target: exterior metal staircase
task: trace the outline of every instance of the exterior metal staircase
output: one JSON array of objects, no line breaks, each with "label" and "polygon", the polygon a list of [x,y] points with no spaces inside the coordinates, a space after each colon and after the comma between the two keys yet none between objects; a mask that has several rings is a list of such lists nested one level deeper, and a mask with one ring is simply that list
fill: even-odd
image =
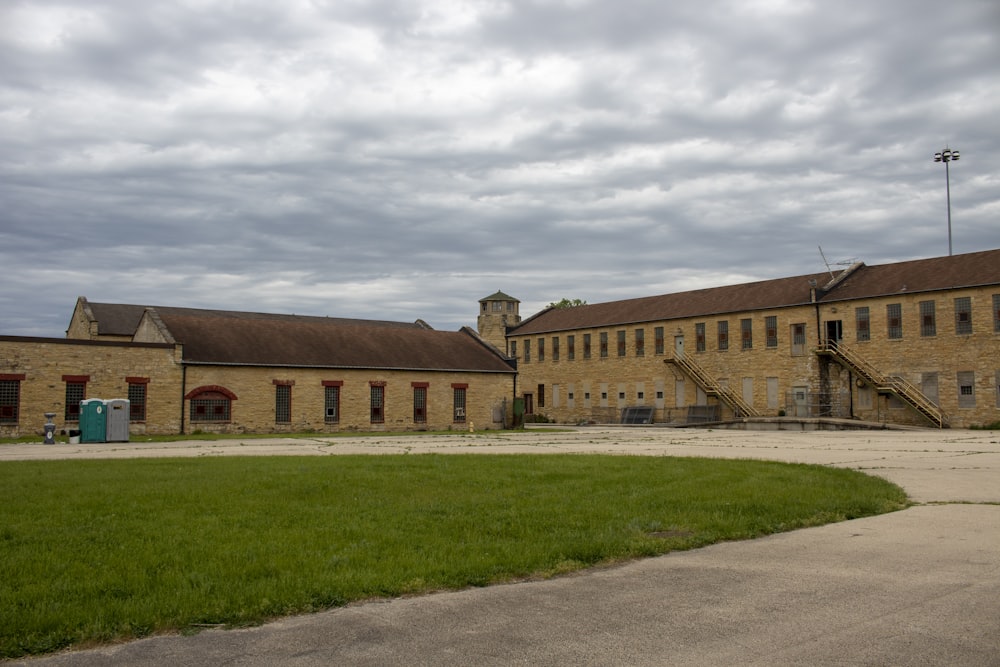
[{"label": "exterior metal staircase", "polygon": [[731,408],[737,418],[746,417],[756,417],[761,415],[730,388],[722,385],[713,378],[697,363],[685,356],[681,355],[667,358],[663,361],[668,364],[674,364],[693,379],[709,396],[715,396]]},{"label": "exterior metal staircase", "polygon": [[817,350],[817,354],[828,356],[855,373],[874,387],[878,393],[894,395],[909,405],[939,428],[949,426],[945,413],[914,385],[903,378],[884,375],[878,369],[855,352],[841,343],[833,340],[829,340]]}]

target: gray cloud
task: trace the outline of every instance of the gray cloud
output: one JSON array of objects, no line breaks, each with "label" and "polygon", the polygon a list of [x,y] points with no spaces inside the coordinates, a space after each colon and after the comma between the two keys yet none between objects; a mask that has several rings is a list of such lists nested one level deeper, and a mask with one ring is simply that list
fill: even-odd
[{"label": "gray cloud", "polygon": [[832,261],[889,262],[947,253],[943,168],[930,158],[948,144],[963,151],[951,174],[956,253],[1000,247],[1000,140],[994,126],[1000,104],[1000,11],[990,1],[849,3],[500,1],[223,3],[33,2],[0,8],[0,251],[7,289],[0,291],[0,334],[61,335],[77,294],[96,300],[427,321],[443,330],[474,323],[478,299],[500,289],[521,299],[524,315],[562,297],[600,301],[822,270],[819,245]]}]

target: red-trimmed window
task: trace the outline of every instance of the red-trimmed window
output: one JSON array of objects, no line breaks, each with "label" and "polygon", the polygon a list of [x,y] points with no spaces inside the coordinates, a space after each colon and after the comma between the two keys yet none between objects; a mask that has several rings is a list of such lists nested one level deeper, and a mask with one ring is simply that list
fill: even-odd
[{"label": "red-trimmed window", "polygon": [[25,379],[25,374],[0,374],[0,424],[9,425],[17,425],[19,421],[20,383]]},{"label": "red-trimmed window", "polygon": [[80,402],[86,399],[86,386],[89,381],[89,376],[78,376],[64,375],[62,378],[65,383],[65,404],[64,421],[79,421],[80,411]]},{"label": "red-trimmed window", "polygon": [[226,388],[214,385],[195,388],[184,397],[189,401],[191,422],[205,422],[226,423],[231,421],[231,402],[237,398],[235,394]]},{"label": "red-trimmed window", "polygon": [[275,422],[281,424],[286,424],[291,422],[292,397],[292,387],[295,381],[285,380],[272,380],[275,387]]},{"label": "red-trimmed window", "polygon": [[324,421],[327,423],[336,423],[340,421],[340,395],[343,381],[321,381],[324,388]]},{"label": "red-trimmed window", "polygon": [[414,423],[426,423],[427,419],[427,390],[430,383],[422,382],[413,382],[411,384],[413,391],[413,419]]},{"label": "red-trimmed window", "polygon": [[465,423],[467,419],[466,410],[467,384],[453,384],[454,423]]},{"label": "red-trimmed window", "polygon": [[139,377],[127,377],[126,381],[128,384],[128,394],[130,417],[130,422],[142,422],[146,420],[147,397],[147,387],[149,382],[149,378]]},{"label": "red-trimmed window", "polygon": [[370,419],[371,423],[384,423],[385,419],[385,382],[378,382],[374,381],[370,383]]}]

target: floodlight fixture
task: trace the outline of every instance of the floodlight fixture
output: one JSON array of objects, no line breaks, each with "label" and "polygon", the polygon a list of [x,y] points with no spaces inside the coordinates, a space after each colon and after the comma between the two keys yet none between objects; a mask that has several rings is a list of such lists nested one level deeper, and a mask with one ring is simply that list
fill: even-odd
[{"label": "floodlight fixture", "polygon": [[939,163],[944,162],[946,169],[947,214],[948,224],[948,244],[949,256],[952,256],[952,231],[951,216],[950,193],[950,174],[949,163],[952,161],[958,161],[960,157],[960,151],[947,148],[942,151],[935,154],[934,161]]}]

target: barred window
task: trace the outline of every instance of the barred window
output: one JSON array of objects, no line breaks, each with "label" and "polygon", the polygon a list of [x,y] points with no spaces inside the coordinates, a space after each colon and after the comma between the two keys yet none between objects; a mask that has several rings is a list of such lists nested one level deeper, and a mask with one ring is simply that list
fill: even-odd
[{"label": "barred window", "polygon": [[537,342],[537,357],[539,362],[544,361],[545,355],[545,338],[539,338]]},{"label": "barred window", "polygon": [[427,420],[427,386],[413,386],[413,421],[416,423],[425,423]]},{"label": "barred window", "polygon": [[900,339],[903,337],[901,308],[901,304],[887,304],[887,334],[889,339]]},{"label": "barred window", "polygon": [[728,350],[729,346],[728,329],[728,321],[719,321],[717,324],[718,350],[723,351]]},{"label": "barred window", "polygon": [[644,356],[644,329],[636,329],[634,333],[635,337],[635,356],[640,357]]},{"label": "barred window", "polygon": [[517,341],[513,339],[510,343],[510,356],[515,359],[517,358]]},{"label": "barred window", "polygon": [[805,354],[806,334],[806,323],[795,323],[791,325],[791,337],[792,341],[791,348],[791,352],[792,356],[802,356]]},{"label": "barred window", "polygon": [[858,342],[870,341],[870,313],[868,307],[859,307],[855,309],[856,333],[856,338]]},{"label": "barred window", "polygon": [[544,384],[537,384],[537,403],[539,408],[545,407],[545,388]]},{"label": "barred window", "polygon": [[992,295],[993,306],[993,310],[994,332],[1000,332],[1000,294]]},{"label": "barred window", "polygon": [[560,346],[558,337],[552,337],[552,357],[553,361],[558,361],[560,356]]},{"label": "barred window", "polygon": [[748,318],[744,319],[741,319],[741,339],[742,349],[746,350],[748,349],[752,349],[753,345],[752,330],[752,320]]},{"label": "barred window", "polygon": [[384,423],[384,392],[385,386],[374,384],[370,386],[370,423]]},{"label": "barred window", "polygon": [[695,332],[696,352],[705,352],[706,348],[706,326],[704,322],[695,324]]},{"label": "barred window", "polygon": [[655,327],[654,332],[654,336],[655,354],[660,355],[664,354],[665,348],[665,344],[664,327]]},{"label": "barred window", "polygon": [[567,356],[568,360],[575,360],[575,335],[567,335]]},{"label": "barred window", "polygon": [[523,344],[524,351],[524,355],[523,361],[530,364],[531,358],[531,340],[524,340],[524,346]]},{"label": "barred window", "polygon": [[591,359],[591,334],[587,333],[588,334],[583,334],[583,359]]},{"label": "barred window", "polygon": [[767,316],[765,319],[766,341],[766,347],[770,348],[774,348],[778,347],[778,341],[777,316]]},{"label": "barred window", "polygon": [[927,337],[936,335],[936,324],[935,301],[922,301],[919,303],[921,332],[921,336]]},{"label": "barred window", "polygon": [[974,371],[961,371],[957,373],[958,397],[958,408],[973,408],[977,405],[974,391]]},{"label": "barred window", "polygon": [[291,385],[287,384],[275,384],[275,423],[291,423]]},{"label": "barred window", "polygon": [[0,380],[0,424],[17,424],[19,419],[20,380],[10,379]]},{"label": "barred window", "polygon": [[[454,421],[458,423],[462,423],[466,422],[466,393],[467,389],[464,387],[454,387],[453,390],[454,416]],[[540,406],[542,403],[540,400]]]},{"label": "barred window", "polygon": [[617,333],[617,357],[624,357],[626,353],[626,330],[618,330]]},{"label": "barred window", "polygon": [[327,423],[337,423],[340,419],[340,392],[341,386],[332,384],[324,387],[324,421]]},{"label": "barred window", "polygon": [[86,382],[67,381],[65,388],[65,412],[64,417],[65,421],[79,421],[80,413],[80,402],[85,399]]},{"label": "barred window", "polygon": [[608,358],[608,332],[600,332],[600,358]]},{"label": "barred window", "polygon": [[224,397],[220,398],[199,398],[190,400],[190,422],[226,422],[230,421],[231,411],[231,404],[230,399]]},{"label": "barred window", "polygon": [[128,395],[130,414],[130,421],[135,422],[141,422],[146,420],[147,383],[131,382],[128,385]]},{"label": "barred window", "polygon": [[955,307],[956,334],[971,334],[973,331],[972,318],[971,301],[971,297],[961,297],[955,299],[954,303]]}]

